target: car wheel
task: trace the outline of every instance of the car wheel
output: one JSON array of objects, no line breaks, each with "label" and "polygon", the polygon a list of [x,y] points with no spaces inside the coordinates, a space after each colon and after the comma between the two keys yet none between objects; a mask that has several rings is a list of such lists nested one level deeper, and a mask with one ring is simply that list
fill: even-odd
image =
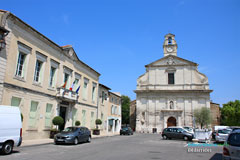
[{"label": "car wheel", "polygon": [[90,143],[91,141],[91,137],[89,135],[87,142]]},{"label": "car wheel", "polygon": [[188,141],[189,140],[187,136],[185,136],[182,138],[186,141]]},{"label": "car wheel", "polygon": [[78,140],[77,136],[74,140],[74,144],[77,145],[78,144]]},{"label": "car wheel", "polygon": [[11,153],[13,149],[13,143],[11,142],[8,142],[4,143],[4,144],[2,148],[2,150],[3,154],[7,154],[6,155]]},{"label": "car wheel", "polygon": [[169,138],[165,135],[162,136],[164,140],[167,140]]}]

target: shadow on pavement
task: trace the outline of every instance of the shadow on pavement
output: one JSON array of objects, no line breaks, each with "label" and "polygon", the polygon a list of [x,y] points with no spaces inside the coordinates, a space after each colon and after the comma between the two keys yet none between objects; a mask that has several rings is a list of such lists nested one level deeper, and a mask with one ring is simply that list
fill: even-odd
[{"label": "shadow on pavement", "polygon": [[[17,154],[21,152],[17,151],[14,150],[14,152],[13,150],[11,154]],[[9,155],[5,155],[1,153],[0,152],[0,157],[3,156],[7,156]]]},{"label": "shadow on pavement", "polygon": [[220,153],[216,153],[209,159],[212,160],[221,160],[222,158],[222,154]]}]

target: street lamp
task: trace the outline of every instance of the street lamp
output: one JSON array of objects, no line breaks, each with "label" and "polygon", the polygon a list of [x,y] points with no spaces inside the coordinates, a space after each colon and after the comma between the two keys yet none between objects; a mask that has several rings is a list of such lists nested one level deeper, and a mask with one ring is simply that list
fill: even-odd
[{"label": "street lamp", "polygon": [[0,51],[5,48],[6,45],[5,38],[8,34],[10,32],[4,28],[0,26]]}]

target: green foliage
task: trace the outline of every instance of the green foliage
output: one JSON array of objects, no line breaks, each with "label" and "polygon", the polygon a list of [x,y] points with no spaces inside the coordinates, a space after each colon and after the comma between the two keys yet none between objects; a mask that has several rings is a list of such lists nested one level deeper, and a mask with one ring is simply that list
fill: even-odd
[{"label": "green foliage", "polygon": [[240,126],[240,102],[239,100],[235,100],[234,102],[231,101],[226,104],[223,104],[223,107],[221,109],[221,122],[223,125],[232,126]]},{"label": "green foliage", "polygon": [[194,112],[194,114],[195,122],[201,126],[202,129],[203,127],[204,126],[208,127],[208,126],[211,122],[211,112],[209,108],[203,107],[200,109],[196,109]]},{"label": "green foliage", "polygon": [[23,123],[23,114],[21,112],[21,120]]},{"label": "green foliage", "polygon": [[64,124],[64,121],[62,117],[58,116],[57,116],[53,118],[52,123],[57,126],[59,127],[60,126]]},{"label": "green foliage", "polygon": [[96,125],[101,125],[102,123],[103,122],[99,119],[96,119],[95,122]]},{"label": "green foliage", "polygon": [[129,119],[130,109],[130,105],[131,99],[127,96],[123,95],[121,96],[122,100],[122,105],[121,103],[122,107],[122,124],[129,124]]},{"label": "green foliage", "polygon": [[81,123],[78,119],[75,123],[75,126],[80,126],[81,124]]}]

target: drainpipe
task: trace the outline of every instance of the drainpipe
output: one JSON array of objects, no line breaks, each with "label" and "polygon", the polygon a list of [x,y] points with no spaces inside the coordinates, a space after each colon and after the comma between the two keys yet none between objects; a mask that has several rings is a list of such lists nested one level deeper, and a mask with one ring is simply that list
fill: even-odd
[{"label": "drainpipe", "polygon": [[99,86],[99,82],[97,85],[98,92],[96,93],[98,93],[97,98],[97,112],[96,119],[98,119],[98,115],[99,105],[99,98],[100,92],[99,94],[100,91]]}]

